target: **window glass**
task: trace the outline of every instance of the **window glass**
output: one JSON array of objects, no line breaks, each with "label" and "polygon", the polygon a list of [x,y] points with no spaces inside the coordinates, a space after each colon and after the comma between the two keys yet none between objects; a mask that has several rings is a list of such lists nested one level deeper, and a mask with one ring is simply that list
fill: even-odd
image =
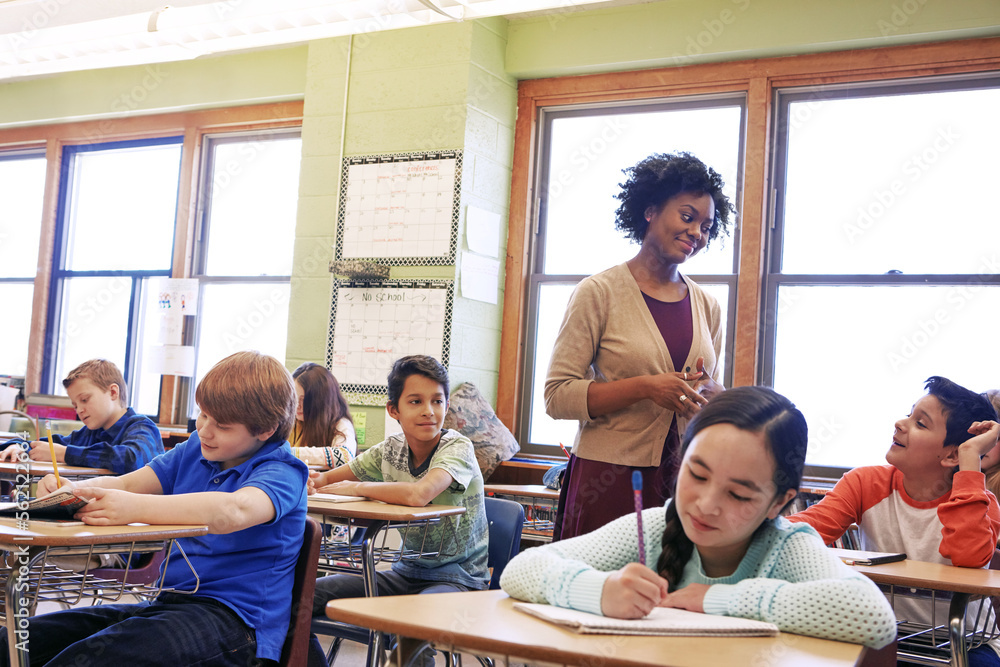
[{"label": "window glass", "polygon": [[3,306],[4,317],[2,343],[0,347],[0,375],[24,377],[27,371],[27,362],[34,293],[34,279],[38,265],[39,247],[46,173],[46,162],[43,154],[0,154],[0,200],[3,204],[3,211],[0,215],[0,302]]},{"label": "window glass", "polygon": [[40,156],[6,159],[0,153],[0,200],[3,204],[3,212],[0,216],[0,277],[12,277],[34,278],[38,266],[39,236],[41,226],[46,164],[44,156]]},{"label": "window glass", "polygon": [[195,385],[199,382],[213,365],[225,357],[238,351],[255,350],[270,355],[283,362],[285,358],[290,283],[267,283],[247,282],[243,283],[211,283],[203,285],[199,305],[200,321]]},{"label": "window glass", "polygon": [[882,463],[892,440],[895,421],[907,415],[914,402],[924,393],[924,383],[929,376],[941,375],[978,392],[1000,387],[997,365],[989,362],[1000,325],[1000,286],[971,281],[960,285],[922,286],[781,286],[779,293],[773,387],[797,404],[809,423],[809,464],[844,468]]},{"label": "window glass", "polygon": [[157,146],[145,146],[75,153],[74,160],[65,268],[74,271],[103,270],[140,270],[171,269],[181,150],[180,144]]},{"label": "window glass", "polygon": [[[534,329],[528,337],[534,347],[526,355],[524,381],[527,389],[520,419],[522,449],[543,451],[562,442],[568,446],[575,437],[577,422],[551,419],[545,413],[543,389],[554,344],[570,293],[582,276],[595,274],[632,258],[640,248],[615,228],[614,217],[620,203],[616,196],[626,176],[622,171],[654,153],[689,151],[721,174],[729,200],[738,205],[742,148],[743,100],[690,99],[662,102],[657,105],[611,106],[601,109],[560,109],[545,114],[539,191],[543,193],[535,268],[528,308],[534,313]],[[723,235],[681,268],[685,274],[698,276],[699,285],[733,276],[737,237]],[[725,313],[731,290],[728,282],[710,287]]]},{"label": "window glass", "polygon": [[929,376],[944,376],[977,392],[1000,387],[1000,377],[980,357],[989,357],[1000,322],[1000,215],[983,197],[1000,178],[996,156],[1000,150],[1000,87],[996,80],[956,77],[916,82],[880,82],[852,87],[778,92],[776,189],[783,204],[776,213],[773,255],[766,281],[763,381],[788,396],[802,409],[810,425],[809,465],[842,468],[884,463],[896,420],[908,414]]},{"label": "window glass", "polygon": [[[298,136],[276,139],[253,138],[243,141],[214,143],[213,168],[208,220],[208,249],[205,274],[212,276],[291,276],[302,140]],[[331,210],[331,224],[336,213]]]},{"label": "window glass", "polygon": [[10,283],[0,282],[0,304],[3,304],[4,319],[3,328],[3,342],[0,346],[0,375],[25,376],[27,369],[27,359],[34,290],[33,283]]},{"label": "window glass", "polygon": [[996,208],[982,200],[1000,181],[1000,122],[1000,88],[975,90],[933,92],[837,99],[804,99],[788,105],[788,140],[782,272],[789,274],[884,274],[888,272],[948,274],[968,272],[970,265],[967,243],[996,245],[1000,238]]},{"label": "window glass", "polygon": [[[635,256],[639,246],[626,240],[614,224],[614,213],[620,203],[616,196],[626,177],[622,170],[655,152],[690,151],[721,174],[726,184],[725,194],[735,203],[741,127],[741,107],[736,105],[719,108],[674,110],[638,113],[613,113],[553,118],[551,129],[545,222],[544,274],[594,274]],[[731,238],[720,237],[683,267],[687,273],[732,273],[734,243]]]},{"label": "window glass", "polygon": [[113,362],[124,372],[129,332],[129,319],[132,285],[132,278],[119,276],[69,278],[64,280],[55,379],[52,393],[66,394],[61,382],[71,370],[84,361],[95,358],[103,358]]}]

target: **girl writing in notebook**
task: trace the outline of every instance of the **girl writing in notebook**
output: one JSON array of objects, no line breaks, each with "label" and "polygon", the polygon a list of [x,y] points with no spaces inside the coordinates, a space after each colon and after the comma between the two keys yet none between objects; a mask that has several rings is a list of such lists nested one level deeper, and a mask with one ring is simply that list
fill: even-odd
[{"label": "girl writing in notebook", "polygon": [[620,618],[641,618],[658,606],[768,621],[789,632],[880,647],[895,638],[895,620],[888,602],[874,584],[830,553],[812,527],[788,522],[778,514],[797,494],[807,447],[807,427],[803,416],[788,399],[764,387],[741,387],[719,394],[692,418],[684,439],[682,460],[673,500],[641,512],[647,544],[645,563],[639,563],[637,515],[626,515],[591,533],[527,550],[513,559],[502,573],[501,586],[511,597]]}]

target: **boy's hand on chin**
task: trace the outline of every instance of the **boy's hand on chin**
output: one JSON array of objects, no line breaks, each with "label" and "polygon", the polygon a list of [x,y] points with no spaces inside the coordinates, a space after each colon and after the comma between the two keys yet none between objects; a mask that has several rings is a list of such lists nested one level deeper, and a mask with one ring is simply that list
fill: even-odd
[{"label": "boy's hand on chin", "polygon": [[682,609],[694,612],[704,613],[704,599],[709,587],[707,584],[693,583],[669,594],[660,602],[659,606]]}]

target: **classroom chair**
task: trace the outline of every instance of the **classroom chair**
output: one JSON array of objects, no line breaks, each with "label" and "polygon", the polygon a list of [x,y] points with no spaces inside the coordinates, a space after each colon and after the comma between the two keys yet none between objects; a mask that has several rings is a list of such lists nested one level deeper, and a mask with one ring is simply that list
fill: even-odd
[{"label": "classroom chair", "polygon": [[[523,506],[514,501],[486,496],[484,502],[489,529],[489,541],[488,564],[491,574],[489,590],[499,589],[499,581],[503,570],[511,558],[519,552],[521,536],[525,516]],[[327,653],[327,663],[333,665],[343,640],[365,643],[369,642],[369,630],[364,628],[321,617],[312,618],[311,632],[317,635],[334,636],[334,641]],[[454,664],[455,660],[451,653],[445,652],[446,665]],[[488,658],[477,657],[483,665],[493,664]]]},{"label": "classroom chair", "polygon": [[307,515],[303,539],[295,569],[292,591],[292,611],[288,634],[285,641],[279,663],[280,667],[306,667],[311,630],[312,609],[322,536],[322,529],[317,521]]}]

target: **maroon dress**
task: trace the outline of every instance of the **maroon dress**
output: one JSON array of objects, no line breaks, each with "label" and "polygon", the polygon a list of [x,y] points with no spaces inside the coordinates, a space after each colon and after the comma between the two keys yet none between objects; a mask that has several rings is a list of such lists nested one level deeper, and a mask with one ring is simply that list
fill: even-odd
[{"label": "maroon dress", "polygon": [[[643,507],[662,506],[672,495],[680,460],[680,439],[675,415],[665,441],[659,466],[634,467],[580,458],[572,454],[563,478],[554,530],[554,540],[565,539],[590,532],[621,516],[634,512],[632,484],[632,470],[639,470],[643,477]],[[643,293],[644,299],[669,351],[674,368],[679,372],[694,371],[683,367],[693,341],[693,323],[689,293],[679,302],[661,302]],[[613,449],[615,443],[609,442],[607,446]]]}]

